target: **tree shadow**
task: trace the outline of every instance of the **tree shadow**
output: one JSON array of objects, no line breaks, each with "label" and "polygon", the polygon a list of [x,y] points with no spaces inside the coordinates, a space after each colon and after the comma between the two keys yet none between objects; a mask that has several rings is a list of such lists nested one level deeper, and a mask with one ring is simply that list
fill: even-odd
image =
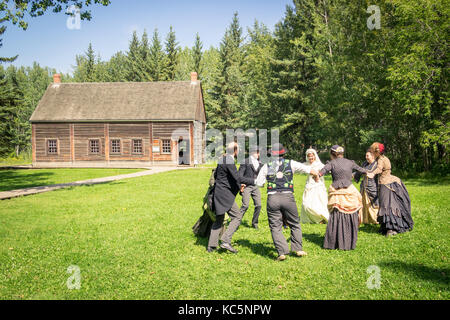
[{"label": "tree shadow", "polygon": [[314,233],[312,234],[303,233],[303,238],[304,238],[310,242],[311,242],[319,246],[320,247],[324,246],[323,245],[324,240],[324,236],[319,234]]},{"label": "tree shadow", "polygon": [[450,268],[435,268],[426,266],[421,264],[413,263],[408,263],[401,261],[387,261],[379,263],[379,266],[388,268],[392,269],[397,272],[398,271],[407,274],[412,274],[416,277],[420,278],[426,281],[429,281],[444,285],[447,289],[450,284],[449,273],[450,275]]},{"label": "tree shadow", "polygon": [[275,249],[272,245],[268,246],[266,244],[260,243],[252,243],[248,240],[244,239],[240,239],[235,242],[237,245],[249,248],[253,251],[252,252],[261,256],[268,259],[272,259],[278,256],[278,255]]},{"label": "tree shadow", "polygon": [[[50,176],[55,174],[51,172],[47,172],[37,171],[30,174],[24,174],[23,175],[24,170],[16,170],[0,170],[0,192],[33,187],[47,185],[51,184],[48,182]],[[32,169],[28,169],[27,168],[27,173],[31,171],[28,170],[34,170]]]},{"label": "tree shadow", "polygon": [[445,185],[449,185],[450,183],[450,175],[446,175],[442,176],[441,175],[435,176],[429,174],[423,177],[422,176],[421,178],[420,173],[418,177],[407,177],[401,180],[405,183],[406,187],[411,186],[426,186]]}]

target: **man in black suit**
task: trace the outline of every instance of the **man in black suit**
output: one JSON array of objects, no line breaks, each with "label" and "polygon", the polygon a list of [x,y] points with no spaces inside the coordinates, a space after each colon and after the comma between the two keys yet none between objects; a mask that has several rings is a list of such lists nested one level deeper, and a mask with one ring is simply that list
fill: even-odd
[{"label": "man in black suit", "polygon": [[[254,210],[252,221],[252,227],[258,230],[258,221],[260,212],[262,207],[261,202],[261,193],[259,187],[253,184],[254,185],[246,185],[242,192],[242,205],[240,210],[243,217],[249,206],[250,200],[250,196],[253,200],[255,209]],[[259,160],[259,151],[257,146],[251,146],[249,152],[250,150],[250,155],[240,167],[239,172],[240,178],[245,177],[253,179],[257,178],[259,172],[263,165]]]},{"label": "man in black suit", "polygon": [[223,224],[225,213],[227,213],[231,219],[228,227],[222,236],[220,247],[237,254],[237,250],[231,246],[231,240],[234,233],[238,228],[241,222],[242,216],[238,206],[235,202],[235,198],[241,187],[241,184],[255,184],[255,180],[248,178],[239,176],[234,160],[237,156],[239,151],[237,143],[232,143],[227,146],[226,154],[220,159],[216,170],[216,174],[214,194],[214,209],[216,216],[216,220],[212,226],[207,251],[211,252],[216,249],[219,243],[219,237]]}]

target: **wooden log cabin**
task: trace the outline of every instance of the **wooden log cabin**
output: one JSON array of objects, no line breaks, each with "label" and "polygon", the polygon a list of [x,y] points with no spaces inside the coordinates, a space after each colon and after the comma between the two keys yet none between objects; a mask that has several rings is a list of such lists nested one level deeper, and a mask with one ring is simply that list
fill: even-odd
[{"label": "wooden log cabin", "polygon": [[32,127],[32,154],[34,167],[143,167],[159,165],[192,165],[205,163],[205,140],[206,118],[201,84],[195,72],[191,74],[191,81],[161,82],[78,83],[61,83],[59,74],[54,75],[54,81],[47,89],[30,119]]}]

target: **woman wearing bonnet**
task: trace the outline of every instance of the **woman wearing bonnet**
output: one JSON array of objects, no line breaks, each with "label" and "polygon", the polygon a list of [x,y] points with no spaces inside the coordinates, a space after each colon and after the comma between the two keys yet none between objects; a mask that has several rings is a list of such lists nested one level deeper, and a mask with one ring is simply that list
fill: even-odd
[{"label": "woman wearing bonnet", "polygon": [[[301,210],[301,223],[326,223],[329,217],[329,213],[327,205],[328,201],[328,196],[324,180],[322,176],[317,183],[312,176],[309,176],[306,183],[303,195],[303,198]],[[310,148],[306,152],[306,156],[307,160],[304,164],[319,172],[324,166],[315,150]]]},{"label": "woman wearing bonnet", "polygon": [[344,158],[344,148],[338,145],[334,145],[330,150],[331,159],[319,172],[320,177],[327,173],[331,173],[333,182],[329,188],[328,201],[328,206],[330,213],[330,217],[328,222],[324,240],[324,248],[329,249],[352,250],[356,248],[358,230],[361,219],[360,211],[362,207],[362,196],[352,183],[352,175],[353,171],[357,171],[361,173],[368,173],[369,171],[356,165],[354,161]]}]

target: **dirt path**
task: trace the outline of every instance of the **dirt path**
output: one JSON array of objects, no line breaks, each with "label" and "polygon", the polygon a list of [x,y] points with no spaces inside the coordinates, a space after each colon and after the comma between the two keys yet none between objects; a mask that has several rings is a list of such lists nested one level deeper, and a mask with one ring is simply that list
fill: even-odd
[{"label": "dirt path", "polygon": [[90,185],[104,183],[119,180],[149,175],[168,171],[177,170],[177,167],[152,167],[151,169],[135,173],[112,176],[79,181],[67,183],[33,187],[8,191],[0,192],[0,200],[8,199],[23,196],[40,193],[71,187],[75,186],[86,185]]}]

